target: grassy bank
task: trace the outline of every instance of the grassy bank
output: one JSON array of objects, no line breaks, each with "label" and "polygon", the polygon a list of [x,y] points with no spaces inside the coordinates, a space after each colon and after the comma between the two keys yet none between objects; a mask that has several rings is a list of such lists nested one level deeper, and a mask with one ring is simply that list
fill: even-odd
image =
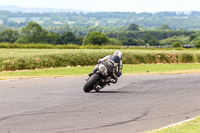
[{"label": "grassy bank", "polygon": [[191,121],[182,123],[182,124],[177,125],[164,129],[160,130],[156,130],[148,133],[200,133],[200,117],[197,118]]},{"label": "grassy bank", "polygon": [[[116,49],[0,49],[0,71],[16,70],[33,69],[53,68],[71,66],[86,66],[95,65],[98,59],[113,53]],[[200,62],[200,54],[198,50],[121,50],[123,53],[123,64],[141,64],[162,63],[195,63]]]},{"label": "grassy bank", "polygon": [[[89,66],[85,67],[81,67],[55,68],[44,69],[34,70],[14,71],[10,72],[7,71],[3,72],[0,73],[0,79],[22,78],[27,77],[54,77],[71,76],[82,75],[86,75],[92,71],[94,67],[95,66]],[[198,63],[194,63],[196,64],[152,64],[132,65],[124,65],[123,70],[123,75],[136,74],[142,74],[163,73],[161,74],[168,73],[181,73],[200,72],[200,64]]]}]

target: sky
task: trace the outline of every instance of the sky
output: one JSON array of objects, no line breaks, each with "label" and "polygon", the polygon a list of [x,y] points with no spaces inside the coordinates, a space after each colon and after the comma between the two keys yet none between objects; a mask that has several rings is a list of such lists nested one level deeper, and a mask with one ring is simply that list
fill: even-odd
[{"label": "sky", "polygon": [[109,11],[130,12],[149,12],[170,11],[178,11],[176,12],[185,11],[200,11],[200,0],[1,0],[0,2],[0,6],[15,5],[21,7],[25,7],[27,8],[32,7],[47,8],[68,9],[72,9],[84,11]]}]

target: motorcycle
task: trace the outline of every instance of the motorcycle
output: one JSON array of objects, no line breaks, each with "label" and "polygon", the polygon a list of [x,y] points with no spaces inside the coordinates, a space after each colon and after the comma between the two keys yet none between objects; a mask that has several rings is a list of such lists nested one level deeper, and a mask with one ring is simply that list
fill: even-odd
[{"label": "motorcycle", "polygon": [[85,84],[83,88],[84,92],[86,92],[86,93],[91,91],[94,90],[97,92],[102,89],[107,85],[110,85],[110,83],[115,83],[117,82],[117,78],[116,73],[115,75],[116,70],[114,66],[114,63],[112,62],[107,62],[105,63],[101,63],[95,66],[95,68],[93,74],[89,76],[89,78],[87,79]]}]

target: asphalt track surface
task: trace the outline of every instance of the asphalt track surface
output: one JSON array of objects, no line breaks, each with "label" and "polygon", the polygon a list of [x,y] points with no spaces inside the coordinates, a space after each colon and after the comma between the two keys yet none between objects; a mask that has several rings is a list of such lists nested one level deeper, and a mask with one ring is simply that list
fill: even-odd
[{"label": "asphalt track surface", "polygon": [[82,89],[85,82],[86,77],[47,78],[33,79],[24,79],[4,81],[0,81],[0,132],[3,133],[82,133],[136,133],[149,131],[155,129],[200,115],[200,74],[174,74],[170,75],[167,74],[163,75],[148,75],[124,76],[119,79],[118,83],[104,88],[101,92],[84,93]]}]

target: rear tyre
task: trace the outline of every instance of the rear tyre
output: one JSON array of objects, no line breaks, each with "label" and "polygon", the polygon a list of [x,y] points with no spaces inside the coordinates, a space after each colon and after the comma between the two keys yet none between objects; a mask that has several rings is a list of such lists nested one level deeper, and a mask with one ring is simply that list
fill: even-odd
[{"label": "rear tyre", "polygon": [[99,78],[99,75],[97,74],[93,74],[88,80],[84,86],[84,88],[83,89],[85,93],[86,91],[86,93],[91,91],[91,89],[92,91],[96,82]]}]

